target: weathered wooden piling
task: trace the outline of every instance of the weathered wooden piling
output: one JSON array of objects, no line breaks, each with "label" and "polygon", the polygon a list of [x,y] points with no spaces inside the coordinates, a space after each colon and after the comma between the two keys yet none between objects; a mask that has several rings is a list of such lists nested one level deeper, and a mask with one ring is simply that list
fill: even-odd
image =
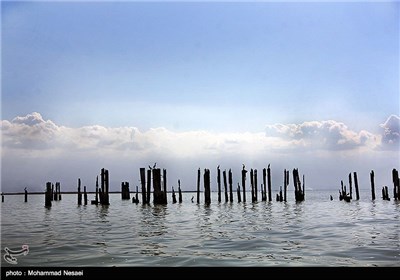
[{"label": "weathered wooden piling", "polygon": [[289,183],[289,170],[288,172],[285,168],[284,171],[284,191],[283,195],[284,193],[283,201],[285,201],[286,203],[287,199],[287,187]]},{"label": "weathered wooden piling", "polygon": [[302,189],[301,182],[299,176],[298,169],[294,168],[296,169],[293,169],[293,182],[295,189],[295,198],[296,202],[304,201],[305,179],[303,174],[303,187]]},{"label": "weathered wooden piling", "polygon": [[78,179],[78,205],[81,205],[82,204],[82,200],[81,185],[81,181],[79,177]]},{"label": "weathered wooden piling", "polygon": [[249,172],[245,169],[245,165],[243,164],[242,172],[241,177],[242,177],[242,181],[243,197],[243,202],[246,202],[246,186],[245,188],[246,180],[246,173]]},{"label": "weathered wooden piling", "polygon": [[268,164],[267,172],[267,176],[268,190],[268,197],[269,201],[272,201],[272,197],[271,176],[270,164]]},{"label": "weathered wooden piling", "polygon": [[53,202],[54,198],[54,185],[52,182],[51,193],[51,199]]},{"label": "weathered wooden piling", "polygon": [[182,193],[180,185],[180,181],[178,178],[178,197],[179,203],[182,203]]},{"label": "weathered wooden piling", "polygon": [[372,200],[375,200],[375,190],[374,177],[374,173],[373,169],[370,173],[371,188]]},{"label": "weathered wooden piling", "polygon": [[241,202],[241,197],[240,186],[238,182],[237,193],[238,204],[239,203]]},{"label": "weathered wooden piling", "polygon": [[351,174],[350,172],[348,176],[349,184],[350,198],[351,200],[352,198],[352,181]]},{"label": "weathered wooden piling", "polygon": [[147,189],[146,196],[147,194],[146,203],[148,204],[150,203],[151,195],[151,180],[152,172],[149,168],[149,170],[147,170]]},{"label": "weathered wooden piling", "polygon": [[250,179],[251,195],[251,201],[254,202],[255,202],[254,187],[254,178],[253,169],[250,169]]},{"label": "weathered wooden piling", "polygon": [[393,194],[394,200],[400,200],[400,183],[399,174],[397,170],[395,169],[393,169],[392,172],[393,190]]},{"label": "weathered wooden piling", "polygon": [[100,199],[100,203],[103,205],[110,205],[109,200],[109,172],[107,169],[103,168],[101,170],[101,184]]},{"label": "weathered wooden piling", "polygon": [[220,168],[218,164],[217,171],[217,179],[218,195],[218,201],[220,204],[221,200],[221,183],[220,172]]},{"label": "weathered wooden piling", "polygon": [[1,193],[2,200],[2,204],[4,201],[4,195],[5,194]]},{"label": "weathered wooden piling", "polygon": [[389,187],[385,186],[386,200],[390,201],[389,193],[388,188]]},{"label": "weathered wooden piling", "polygon": [[341,191],[339,191],[339,200],[346,200],[344,201],[349,202],[351,201],[351,197],[350,196],[347,192],[346,187],[343,182],[343,180],[341,180]]},{"label": "weathered wooden piling", "polygon": [[382,196],[383,200],[385,200],[390,201],[389,192],[388,193],[388,188],[389,187],[386,186],[382,187]]},{"label": "weathered wooden piling", "polygon": [[88,201],[87,196],[86,186],[84,186],[84,205],[87,205],[87,199]]},{"label": "weathered wooden piling", "polygon": [[45,201],[45,207],[51,207],[52,205],[52,192],[51,190],[52,186],[51,188],[52,183],[51,182],[47,182],[46,184]]},{"label": "weathered wooden piling", "polygon": [[25,203],[28,202],[28,195],[27,188],[25,188],[24,191],[24,201]]},{"label": "weathered wooden piling", "polygon": [[163,173],[163,191],[161,188],[161,169],[159,168],[154,168],[152,169],[153,175],[153,203],[156,204],[167,204],[166,187],[166,182],[167,184],[166,177],[166,171],[164,168]]},{"label": "weathered wooden piling", "polygon": [[204,172],[204,192],[205,204],[208,205],[211,203],[210,185],[210,171],[209,169],[205,169]]},{"label": "weathered wooden piling", "polygon": [[358,185],[357,172],[353,172],[354,179],[354,183],[356,194],[356,200],[359,200],[359,190]]},{"label": "weathered wooden piling", "polygon": [[225,198],[225,202],[228,202],[229,198],[228,200],[228,190],[227,181],[226,170],[224,170],[223,173],[223,180],[224,186]]},{"label": "weathered wooden piling", "polygon": [[92,199],[91,204],[98,205],[99,201],[99,187],[98,180],[98,176],[96,176],[96,185],[95,196],[95,200],[93,200]]},{"label": "weathered wooden piling", "polygon": [[257,173],[257,169],[254,169],[253,174],[254,178],[253,183],[254,181],[254,196],[256,203],[258,200],[258,184],[257,180],[258,182]]},{"label": "weathered wooden piling", "polygon": [[197,204],[201,203],[200,202],[200,181],[201,171],[199,167],[198,171],[197,182]]},{"label": "weathered wooden piling", "polygon": [[173,186],[172,188],[172,199],[173,203],[177,203],[176,195]]},{"label": "weathered wooden piling", "polygon": [[142,194],[142,203],[145,204],[147,203],[146,186],[146,180],[145,175],[146,177],[146,172],[145,168],[140,168],[140,179]]},{"label": "weathered wooden piling", "polygon": [[229,191],[230,193],[229,198],[230,202],[233,202],[233,187],[232,172],[230,168],[228,172],[228,177]]},{"label": "weathered wooden piling", "polygon": [[[129,182],[121,182],[121,199],[124,200],[130,200],[130,195]],[[142,184],[142,192],[144,188]],[[144,198],[146,194],[144,192]],[[143,196],[143,193],[142,194]]]},{"label": "weathered wooden piling", "polygon": [[163,169],[163,204],[167,204],[167,173],[166,169]]},{"label": "weathered wooden piling", "polygon": [[266,184],[266,168],[263,168],[263,176],[262,174],[263,180],[263,192],[262,201],[266,201],[267,199]]}]

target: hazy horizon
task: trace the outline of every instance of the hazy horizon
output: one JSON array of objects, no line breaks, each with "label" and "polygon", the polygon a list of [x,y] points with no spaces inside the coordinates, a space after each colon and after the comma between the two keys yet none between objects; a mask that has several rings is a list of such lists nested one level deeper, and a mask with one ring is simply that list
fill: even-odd
[{"label": "hazy horizon", "polygon": [[[76,191],[78,177],[91,192],[102,167],[109,170],[111,191],[119,191],[123,181],[129,181],[131,192],[139,185],[139,168],[153,166],[166,169],[168,190],[177,189],[179,178],[183,190],[195,190],[198,170],[210,169],[212,191],[216,190],[216,169],[219,164],[221,171],[232,169],[234,191],[240,182],[241,165],[258,170],[258,187],[262,182],[262,169],[271,166],[273,190],[283,185],[283,170],[297,168],[306,179],[306,189],[339,189],[341,179],[347,186],[349,173],[357,172],[360,188],[369,189],[369,172],[374,169],[376,193],[385,185],[392,189],[391,169],[400,167],[399,38],[400,6],[399,2],[252,2],[151,2],[120,1],[86,2],[27,2],[1,1],[2,46],[1,145],[1,191],[6,192],[43,191],[47,181],[60,182],[62,191]],[[293,190],[291,172],[289,192]],[[251,184],[247,177],[246,188]]]}]

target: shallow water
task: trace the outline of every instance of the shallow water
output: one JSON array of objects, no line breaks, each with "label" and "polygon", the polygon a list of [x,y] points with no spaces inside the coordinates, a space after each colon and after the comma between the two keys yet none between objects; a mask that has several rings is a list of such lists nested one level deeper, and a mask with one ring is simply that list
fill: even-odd
[{"label": "shallow water", "polygon": [[212,193],[212,205],[206,206],[202,197],[199,205],[190,201],[193,194],[183,193],[183,203],[172,204],[171,194],[168,194],[169,205],[162,206],[135,204],[128,200],[121,200],[120,194],[110,194],[110,206],[77,206],[77,195],[64,194],[61,201],[54,201],[51,209],[44,208],[44,195],[30,195],[26,204],[22,195],[7,195],[1,206],[1,237],[2,267],[14,266],[4,261],[5,247],[17,251],[26,243],[29,247],[29,254],[17,256],[18,266],[213,266],[400,266],[400,201],[383,201],[380,197],[373,201],[368,197],[361,197],[360,201],[344,202],[336,198],[330,202],[328,191],[307,191],[305,201],[297,204],[288,192],[288,202],[256,202],[238,203],[235,198],[233,203],[217,203],[217,193]]}]

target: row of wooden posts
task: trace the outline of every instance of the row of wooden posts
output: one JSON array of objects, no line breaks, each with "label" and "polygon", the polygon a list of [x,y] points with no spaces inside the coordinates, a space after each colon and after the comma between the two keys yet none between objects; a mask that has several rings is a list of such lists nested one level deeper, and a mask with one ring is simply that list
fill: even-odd
[{"label": "row of wooden posts", "polygon": [[[161,176],[161,168],[149,167],[149,169],[144,168],[140,168],[140,176],[142,200],[142,204],[150,204],[151,186],[153,184],[153,204],[167,204],[167,171],[163,168]],[[222,182],[224,187],[225,202],[234,202],[233,193],[232,171],[229,168],[228,175],[226,170],[222,171],[222,181],[221,178],[221,170],[218,165],[217,170],[218,202],[222,202]],[[96,179],[96,188],[95,199],[91,201],[91,204],[109,205],[109,171],[103,168],[101,171],[101,186],[99,189],[98,175]],[[271,170],[269,164],[268,167],[263,169],[261,189],[261,201],[272,201]],[[303,184],[301,184],[298,169],[293,169],[293,179],[295,190],[295,201],[303,201],[305,196],[304,194],[305,186],[303,174]],[[204,189],[204,200],[205,204],[211,204],[211,178],[209,169],[204,169],[203,181]],[[250,176],[251,201],[254,202],[258,201],[258,178],[256,169],[250,169]],[[242,188],[243,198],[241,195],[241,187],[239,182],[236,190],[238,202],[246,202],[246,179],[248,172],[243,164],[242,174]],[[284,189],[282,194],[282,186],[276,197],[276,201],[287,201],[287,188],[289,184],[289,171],[284,169]],[[51,182],[46,182],[45,207],[51,207],[53,198],[54,187]],[[130,195],[129,182],[121,182],[121,198],[130,200]],[[178,201],[176,197],[175,189],[172,186],[172,199],[173,203],[182,202],[182,192],[180,184],[180,180],[178,180]],[[197,175],[197,203],[200,203],[200,194],[201,170],[199,167]],[[78,205],[82,205],[81,181],[78,177]],[[132,203],[139,203],[139,193],[138,186],[136,186],[136,195],[132,199]],[[83,194],[84,198],[83,204],[87,205],[88,203],[86,186],[84,186]],[[59,192],[59,181],[56,184],[56,193]],[[228,193],[228,185],[229,187],[229,196]]]},{"label": "row of wooden posts", "polygon": [[[140,176],[142,200],[142,204],[150,204],[151,188],[153,184],[153,204],[167,204],[167,172],[164,168],[161,175],[161,168],[149,167],[149,169],[144,168],[140,168]],[[231,169],[222,171],[222,178],[220,166],[217,166],[217,174],[218,202],[223,201],[222,192],[224,192],[224,198],[225,202],[234,202],[232,175]],[[95,199],[91,200],[91,204],[109,205],[109,171],[102,167],[100,176],[101,182],[99,188],[98,175],[96,179],[96,186]],[[353,172],[348,174],[349,188],[349,192],[341,179],[341,187],[339,191],[339,200],[343,200],[349,202],[353,199],[353,181],[354,183],[356,200],[360,200],[358,184],[357,172]],[[271,173],[270,164],[262,170],[262,183],[260,187],[261,197],[261,201],[272,201],[271,178]],[[45,195],[45,207],[52,207],[52,201],[62,200],[60,182],[52,183],[47,181]],[[299,171],[295,168],[292,172],[295,192],[295,199],[297,202],[305,200],[305,178],[303,174],[301,183]],[[241,175],[242,186],[238,183],[236,191],[238,202],[246,202],[246,181],[248,172],[243,164]],[[209,169],[204,169],[203,179],[204,191],[204,204],[211,204],[211,178]],[[257,169],[250,169],[251,202],[258,202],[258,182]],[[284,184],[276,195],[276,201],[287,201],[287,188],[289,184],[290,172],[285,169],[283,173]],[[400,201],[400,181],[397,169],[392,169],[393,193],[393,198]],[[85,185],[83,189],[83,204],[82,200],[81,181],[78,177],[78,205],[88,205],[87,190]],[[122,199],[130,199],[129,182],[121,182],[121,193]],[[182,202],[182,192],[180,184],[180,180],[178,180],[178,201],[177,199],[174,187],[172,187],[172,203]],[[197,174],[197,203],[200,204],[201,169],[199,168]],[[376,200],[375,191],[374,170],[370,174],[371,190],[372,200]],[[382,186],[382,198],[385,200],[390,200],[388,186]],[[136,195],[132,199],[132,203],[139,203],[139,189],[136,185]],[[28,193],[25,187],[25,202],[27,202]],[[2,193],[2,202],[4,202],[4,196]],[[224,190],[221,189],[223,184]]]},{"label": "row of wooden posts", "polygon": [[[341,181],[341,188],[339,191],[339,200],[343,200],[349,203],[353,199],[352,186],[352,173],[349,173],[348,177],[349,183],[349,192],[347,192],[346,185],[345,186],[342,179]],[[392,171],[393,193],[393,198],[396,200],[400,200],[400,182],[398,170],[394,168]],[[371,192],[372,200],[376,200],[375,189],[374,171],[371,170],[370,175]],[[356,200],[359,200],[359,190],[358,186],[357,173],[353,171],[353,175],[356,195]],[[388,186],[382,186],[382,199],[390,201]]]}]

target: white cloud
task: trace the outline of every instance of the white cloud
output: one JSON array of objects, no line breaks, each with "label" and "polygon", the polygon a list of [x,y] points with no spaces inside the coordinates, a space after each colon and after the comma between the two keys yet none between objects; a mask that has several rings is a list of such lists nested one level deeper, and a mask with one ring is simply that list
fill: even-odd
[{"label": "white cloud", "polygon": [[2,141],[3,148],[6,147],[26,149],[39,149],[39,150],[52,148],[55,143],[54,141],[60,136],[60,128],[51,121],[50,120],[44,121],[42,117],[39,113],[35,112],[24,117],[16,117],[10,122],[4,119],[1,123]]},{"label": "white cloud", "polygon": [[379,141],[379,137],[367,131],[363,130],[359,132],[352,131],[343,123],[332,120],[326,121],[314,121],[304,122],[300,124],[280,124],[268,125],[266,128],[266,136],[269,137],[273,136],[288,140],[290,140],[293,145],[302,146],[303,148],[314,149],[339,150],[347,150],[362,147],[375,147]]},{"label": "white cloud", "polygon": [[382,146],[380,146],[384,149],[393,150],[399,150],[400,148],[400,117],[395,115],[392,115],[388,117],[388,118],[381,126],[383,130],[382,141]]}]

